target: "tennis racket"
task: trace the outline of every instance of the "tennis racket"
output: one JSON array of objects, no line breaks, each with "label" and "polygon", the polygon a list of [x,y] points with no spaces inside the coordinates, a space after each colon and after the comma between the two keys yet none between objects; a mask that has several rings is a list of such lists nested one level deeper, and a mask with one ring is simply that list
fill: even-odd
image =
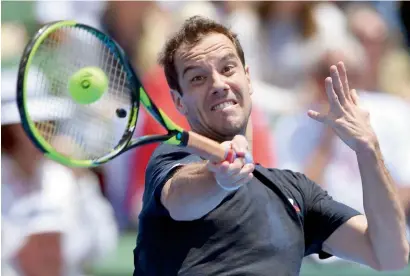
[{"label": "tennis racket", "polygon": [[[184,130],[173,122],[162,110],[155,105],[143,87],[124,52],[114,40],[104,33],[92,27],[72,21],[63,20],[44,25],[27,44],[19,65],[17,88],[17,104],[23,128],[33,143],[45,156],[66,166],[79,167],[93,167],[101,165],[135,147],[157,142],[183,147],[192,153],[214,162],[227,161],[232,162],[236,155],[231,149],[226,149],[216,142],[193,132]],[[135,139],[133,135],[138,119],[140,103],[147,111],[166,130],[166,134],[147,135]]]}]

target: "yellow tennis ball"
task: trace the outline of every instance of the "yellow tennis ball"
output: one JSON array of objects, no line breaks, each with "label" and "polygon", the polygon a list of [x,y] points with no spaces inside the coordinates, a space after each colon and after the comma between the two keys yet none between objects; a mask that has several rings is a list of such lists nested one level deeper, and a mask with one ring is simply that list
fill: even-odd
[{"label": "yellow tennis ball", "polygon": [[100,99],[103,94],[107,91],[108,87],[108,78],[104,71],[97,67],[84,67],[73,74],[70,78],[68,85],[68,89],[73,100],[81,104],[90,104]]}]

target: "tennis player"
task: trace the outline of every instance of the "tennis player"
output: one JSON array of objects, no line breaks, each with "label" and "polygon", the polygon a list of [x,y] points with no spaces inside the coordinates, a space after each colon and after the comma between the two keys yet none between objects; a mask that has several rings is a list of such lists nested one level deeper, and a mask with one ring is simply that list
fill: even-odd
[{"label": "tennis player", "polygon": [[264,167],[248,161],[252,152],[248,128],[252,105],[252,88],[249,69],[246,65],[242,48],[235,34],[225,27],[213,21],[199,17],[192,17],[186,21],[182,27],[166,44],[161,59],[176,108],[187,118],[192,130],[220,142],[223,146],[233,148],[239,156],[231,165],[226,162],[214,164],[172,146],[160,145],[152,155],[146,171],[146,183],[136,248],[134,252],[134,275],[277,275],[299,275],[303,257],[318,253],[320,258],[327,258],[333,255],[360,263],[378,270],[400,270],[408,264],[409,246],[406,240],[404,212],[398,202],[394,184],[384,164],[377,138],[369,122],[369,113],[361,108],[355,89],[350,90],[343,62],[330,67],[330,76],[324,80],[330,107],[328,114],[323,114],[310,110],[308,116],[317,121],[327,125],[355,152],[362,179],[365,215],[336,201],[316,184],[301,173]]}]

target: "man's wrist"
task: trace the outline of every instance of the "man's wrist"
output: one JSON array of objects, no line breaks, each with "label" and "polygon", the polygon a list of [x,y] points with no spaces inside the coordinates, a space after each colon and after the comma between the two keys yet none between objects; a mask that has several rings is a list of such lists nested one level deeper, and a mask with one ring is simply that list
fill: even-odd
[{"label": "man's wrist", "polygon": [[359,147],[356,151],[356,155],[359,157],[377,156],[380,155],[380,147],[378,142],[376,138],[375,140],[370,141],[365,143]]},{"label": "man's wrist", "polygon": [[226,186],[219,181],[215,178],[217,185],[223,190],[227,192],[230,192],[238,190],[242,185],[233,187],[230,187]]}]

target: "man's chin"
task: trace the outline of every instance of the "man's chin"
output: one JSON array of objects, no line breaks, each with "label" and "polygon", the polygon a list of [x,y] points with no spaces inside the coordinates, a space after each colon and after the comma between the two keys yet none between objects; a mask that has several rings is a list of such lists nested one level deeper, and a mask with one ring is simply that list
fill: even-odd
[{"label": "man's chin", "polygon": [[245,129],[243,124],[237,123],[225,123],[227,124],[219,125],[218,130],[218,132],[227,137],[232,137],[239,134],[243,134]]}]

